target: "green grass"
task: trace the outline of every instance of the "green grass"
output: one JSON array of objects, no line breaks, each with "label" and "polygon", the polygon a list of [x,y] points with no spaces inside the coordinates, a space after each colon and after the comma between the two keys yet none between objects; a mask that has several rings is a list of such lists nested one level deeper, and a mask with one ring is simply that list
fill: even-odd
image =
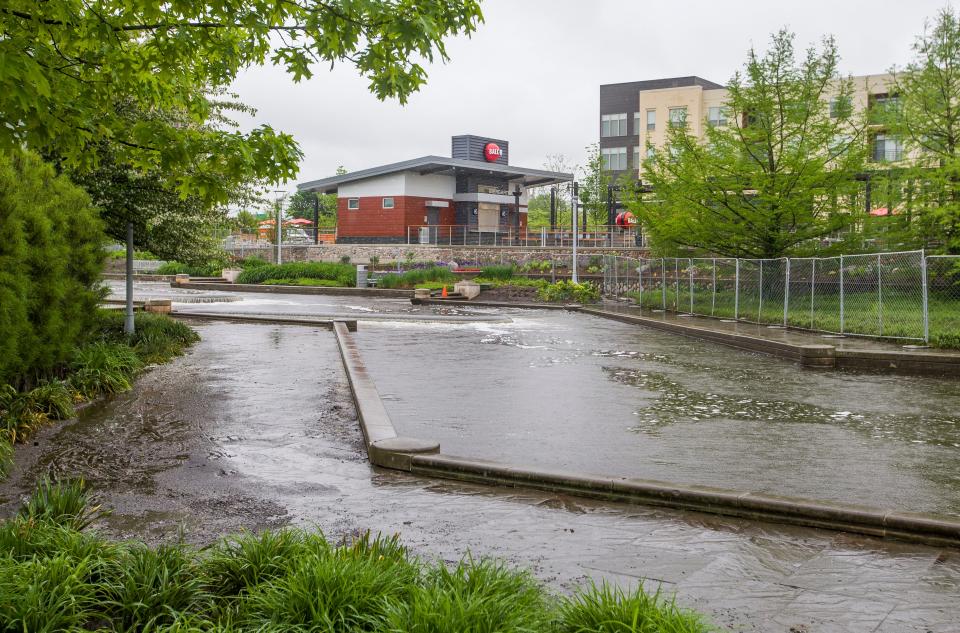
[{"label": "green grass", "polygon": [[525,277],[495,278],[488,278],[482,275],[473,279],[476,283],[493,287],[513,286],[518,287],[526,287],[541,288],[549,284],[548,280],[540,279],[533,279]]},{"label": "green grass", "polygon": [[295,279],[268,279],[261,282],[262,285],[282,285],[305,286],[334,287],[344,287],[340,281],[328,279],[300,278]]},{"label": "green grass", "polygon": [[460,279],[449,268],[438,266],[410,270],[401,274],[391,273],[378,278],[377,288],[394,289],[424,287],[429,287],[422,284],[430,282],[437,282],[451,286]]},{"label": "green grass", "polygon": [[515,266],[511,264],[506,265],[495,265],[485,266],[481,268],[480,276],[487,279],[493,279],[508,280],[514,277],[517,270]]},{"label": "green grass", "polygon": [[290,528],[228,537],[210,547],[198,550],[178,542],[151,547],[135,541],[111,542],[89,528],[100,509],[90,507],[90,494],[82,482],[56,483],[44,482],[18,515],[0,524],[0,631],[110,630],[115,631],[319,631],[334,633],[704,633],[713,630],[700,616],[682,609],[660,594],[589,586],[570,597],[551,595],[528,573],[497,562],[466,557],[455,565],[424,561],[411,555],[396,537],[364,536],[346,545],[334,546],[319,533]]},{"label": "green grass", "polygon": [[347,264],[320,262],[292,262],[279,265],[267,264],[245,268],[238,278],[238,283],[258,284],[270,280],[284,280],[288,281],[300,279],[327,280],[337,282],[338,286],[351,287],[356,286],[356,270],[354,266]]},{"label": "green grass", "polygon": [[566,301],[573,301],[579,303],[592,303],[600,300],[600,290],[596,285],[590,282],[577,283],[570,280],[563,280],[550,284],[544,284],[538,291],[539,298],[545,301],[555,302]]},{"label": "green grass", "polygon": [[[876,292],[846,292],[844,298],[844,313],[843,332],[853,334],[919,339],[923,337],[923,323],[919,292],[912,294],[891,290],[885,291],[881,301]],[[776,298],[765,296],[762,305],[758,293],[742,293],[737,306],[735,293],[730,290],[719,290],[713,299],[710,284],[694,284],[692,312],[722,318],[734,318],[735,314],[742,320],[782,325],[784,321],[784,300],[781,292]],[[787,326],[834,332],[841,332],[839,293],[815,293],[812,309],[809,293],[791,296],[787,308]],[[946,348],[960,348],[960,298],[938,293],[931,293],[928,299],[930,344]],[[675,286],[668,285],[666,292],[666,309],[682,312],[690,312],[690,287],[682,282],[678,293]],[[660,309],[663,305],[663,290],[658,288],[643,291],[642,302],[643,307]],[[640,303],[640,294],[633,291],[625,294]]]},{"label": "green grass", "polygon": [[[133,255],[135,260],[150,260],[155,261],[161,259],[149,251],[141,251],[135,250]],[[126,249],[120,249],[118,250],[113,250],[108,252],[108,258],[113,259],[126,259]]]}]

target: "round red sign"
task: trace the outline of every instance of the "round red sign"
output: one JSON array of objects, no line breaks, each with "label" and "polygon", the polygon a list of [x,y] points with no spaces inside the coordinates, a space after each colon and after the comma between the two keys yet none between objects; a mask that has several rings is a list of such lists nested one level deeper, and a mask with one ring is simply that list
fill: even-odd
[{"label": "round red sign", "polygon": [[484,150],[484,157],[487,162],[496,162],[502,155],[502,151],[500,147],[496,143],[490,142],[485,145]]}]

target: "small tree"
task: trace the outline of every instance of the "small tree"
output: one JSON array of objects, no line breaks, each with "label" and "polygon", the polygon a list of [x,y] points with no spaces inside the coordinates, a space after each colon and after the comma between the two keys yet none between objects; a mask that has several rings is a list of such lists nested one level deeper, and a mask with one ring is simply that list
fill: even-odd
[{"label": "small tree", "polygon": [[896,184],[906,207],[903,216],[920,244],[941,246],[945,252],[960,253],[960,17],[950,6],[940,11],[932,28],[928,27],[913,45],[914,58],[902,71],[892,70],[894,78],[891,90],[896,106],[879,113],[890,134],[902,140],[909,164]]},{"label": "small tree", "polygon": [[583,169],[579,185],[579,200],[586,210],[589,224],[597,225],[608,225],[608,189],[612,183],[612,178],[608,170],[599,147],[596,143],[587,147],[588,155],[586,165]]},{"label": "small tree", "polygon": [[688,121],[679,121],[669,127],[666,146],[643,162],[643,180],[653,186],[653,195],[627,196],[630,209],[639,217],[661,250],[668,252],[686,247],[729,256],[771,258],[813,250],[819,239],[850,225],[857,211],[845,203],[858,188],[856,175],[862,171],[866,159],[865,126],[852,112],[852,81],[839,77],[837,47],[832,39],[825,39],[820,52],[811,47],[800,61],[795,58],[792,33],[781,31],[773,36],[769,50],[764,55],[751,48],[743,73],[737,73],[729,83],[725,126],[706,126],[703,142],[691,134]]}]

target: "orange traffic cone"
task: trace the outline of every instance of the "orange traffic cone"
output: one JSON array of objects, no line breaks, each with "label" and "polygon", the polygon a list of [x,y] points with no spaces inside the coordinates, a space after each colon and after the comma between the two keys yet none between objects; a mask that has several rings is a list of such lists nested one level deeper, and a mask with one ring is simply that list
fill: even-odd
[{"label": "orange traffic cone", "polygon": [[448,296],[447,289],[445,285],[442,288],[441,298],[447,298]]}]

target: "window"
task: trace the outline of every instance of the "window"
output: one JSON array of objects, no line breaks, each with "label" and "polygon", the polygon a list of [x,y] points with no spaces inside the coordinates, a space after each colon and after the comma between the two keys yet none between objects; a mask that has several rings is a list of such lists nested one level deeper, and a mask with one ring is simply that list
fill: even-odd
[{"label": "window", "polygon": [[386,209],[390,209],[394,208],[394,197],[384,197],[382,200],[382,208]]},{"label": "window", "polygon": [[830,100],[829,105],[830,118],[838,118],[850,115],[852,105],[849,96],[845,96],[843,97],[836,97]]},{"label": "window", "polygon": [[885,134],[877,134],[874,139],[872,159],[877,162],[894,162],[902,160],[902,141],[898,138]]},{"label": "window", "polygon": [[610,114],[601,116],[601,137],[627,136],[627,113],[621,113],[619,114]]},{"label": "window", "polygon": [[359,210],[359,198],[348,198],[347,207],[350,210]]},{"label": "window", "polygon": [[651,146],[647,148],[646,152],[646,156],[649,160],[650,159],[654,158],[656,152],[655,148]]},{"label": "window", "polygon": [[633,135],[639,135],[640,132],[641,114],[638,112],[633,114]]},{"label": "window", "polygon": [[646,112],[646,127],[647,131],[654,131],[656,128],[656,109],[648,109]]},{"label": "window", "polygon": [[686,117],[687,111],[686,107],[676,107],[672,108],[669,108],[669,122],[671,127],[681,127],[686,125]]},{"label": "window", "polygon": [[604,169],[611,171],[621,171],[627,169],[627,158],[626,147],[621,147],[617,148],[602,148],[601,153],[604,163]]},{"label": "window", "polygon": [[639,145],[633,149],[633,166],[632,164],[633,169],[639,169],[641,165],[640,158],[640,150]]},{"label": "window", "polygon": [[725,109],[720,106],[710,106],[708,109],[708,125],[714,127],[721,127],[726,126],[727,122]]},{"label": "window", "polygon": [[873,124],[883,124],[893,115],[897,115],[899,108],[899,97],[896,95],[882,94],[870,95],[869,101],[868,118],[868,123]]}]

